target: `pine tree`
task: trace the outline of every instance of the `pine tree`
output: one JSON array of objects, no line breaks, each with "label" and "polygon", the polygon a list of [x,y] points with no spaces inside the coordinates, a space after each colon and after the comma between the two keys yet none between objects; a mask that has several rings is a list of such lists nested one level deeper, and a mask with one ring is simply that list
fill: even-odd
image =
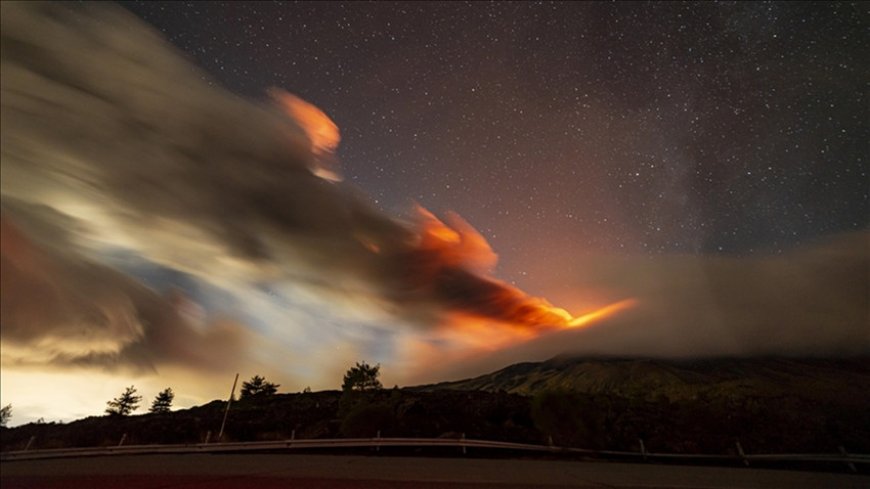
[{"label": "pine tree", "polygon": [[142,396],[137,395],[137,391],[134,386],[130,386],[119,397],[107,402],[108,407],[105,412],[110,415],[115,415],[126,416],[137,409],[142,398]]},{"label": "pine tree", "polygon": [[382,383],[378,380],[380,365],[371,366],[364,362],[357,362],[355,366],[349,369],[344,376],[342,388],[343,391],[358,391],[377,390],[382,388]]},{"label": "pine tree", "polygon": [[266,381],[265,378],[258,375],[256,375],[249,381],[243,382],[240,397],[242,399],[272,395],[276,393],[277,389],[280,385]]},{"label": "pine tree", "polygon": [[174,398],[174,394],[171,388],[168,387],[158,394],[153,401],[149,411],[152,413],[165,413],[169,412]]}]

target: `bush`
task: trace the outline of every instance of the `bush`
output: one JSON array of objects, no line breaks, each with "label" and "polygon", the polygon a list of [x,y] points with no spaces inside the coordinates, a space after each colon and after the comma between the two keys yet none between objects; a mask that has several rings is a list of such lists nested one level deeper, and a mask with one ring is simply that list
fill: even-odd
[{"label": "bush", "polygon": [[375,437],[380,430],[382,436],[388,436],[392,433],[395,423],[395,417],[393,411],[388,406],[381,404],[369,404],[361,403],[350,409],[346,416],[343,417],[340,429],[342,435],[348,437],[354,438],[361,437]]},{"label": "bush", "polygon": [[553,443],[562,446],[569,446],[587,448],[597,448],[601,445],[603,436],[603,417],[589,396],[573,392],[561,391],[545,391],[535,396],[532,401],[532,418],[537,428],[544,434],[552,437]]}]

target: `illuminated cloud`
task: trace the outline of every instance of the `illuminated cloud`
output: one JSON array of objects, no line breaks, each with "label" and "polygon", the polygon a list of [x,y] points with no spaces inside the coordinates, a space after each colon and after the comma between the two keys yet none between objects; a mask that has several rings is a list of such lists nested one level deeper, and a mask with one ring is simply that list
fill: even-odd
[{"label": "illuminated cloud", "polygon": [[[250,345],[250,333],[230,320],[206,321],[200,308],[179,290],[163,297],[129,277],[103,265],[95,263],[69,250],[71,244],[58,239],[63,233],[55,232],[51,244],[41,245],[26,235],[4,213],[0,218],[0,258],[2,265],[2,301],[0,315],[3,324],[2,361],[4,366],[93,365],[109,368],[131,367],[135,370],[152,370],[156,364],[184,366],[197,369],[213,369],[225,362],[225,358],[245,351]],[[37,238],[46,238],[36,231],[31,234]]]}]

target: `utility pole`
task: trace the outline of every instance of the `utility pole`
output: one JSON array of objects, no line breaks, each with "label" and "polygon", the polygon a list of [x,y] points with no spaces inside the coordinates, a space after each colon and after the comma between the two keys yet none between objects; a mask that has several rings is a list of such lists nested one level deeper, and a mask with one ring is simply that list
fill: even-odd
[{"label": "utility pole", "polygon": [[234,392],[236,387],[239,374],[237,373],[235,376],[234,382],[231,391],[221,426],[219,433],[218,438],[217,437],[219,443],[221,443],[228,414],[228,412],[234,396]]}]

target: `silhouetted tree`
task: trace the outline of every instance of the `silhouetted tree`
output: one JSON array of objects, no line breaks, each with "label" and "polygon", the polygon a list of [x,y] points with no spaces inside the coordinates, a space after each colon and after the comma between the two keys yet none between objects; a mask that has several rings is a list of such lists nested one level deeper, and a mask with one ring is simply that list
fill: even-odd
[{"label": "silhouetted tree", "polygon": [[12,408],[11,404],[10,404],[0,408],[0,426],[5,427],[11,417],[12,412]]},{"label": "silhouetted tree", "polygon": [[112,400],[107,402],[108,407],[105,412],[110,415],[117,415],[126,416],[137,409],[142,398],[142,396],[137,395],[137,391],[134,386],[129,386],[122,395]]},{"label": "silhouetted tree", "polygon": [[171,388],[167,388],[156,396],[149,411],[152,413],[166,413],[170,411],[170,408],[174,399],[174,394]]},{"label": "silhouetted tree", "polygon": [[349,369],[344,376],[342,388],[343,391],[360,391],[377,390],[382,388],[382,383],[378,380],[380,365],[371,366],[364,362],[357,362],[355,366]]},{"label": "silhouetted tree", "polygon": [[242,399],[257,397],[274,395],[280,385],[266,381],[265,378],[258,375],[256,375],[249,381],[243,382],[240,397]]}]

